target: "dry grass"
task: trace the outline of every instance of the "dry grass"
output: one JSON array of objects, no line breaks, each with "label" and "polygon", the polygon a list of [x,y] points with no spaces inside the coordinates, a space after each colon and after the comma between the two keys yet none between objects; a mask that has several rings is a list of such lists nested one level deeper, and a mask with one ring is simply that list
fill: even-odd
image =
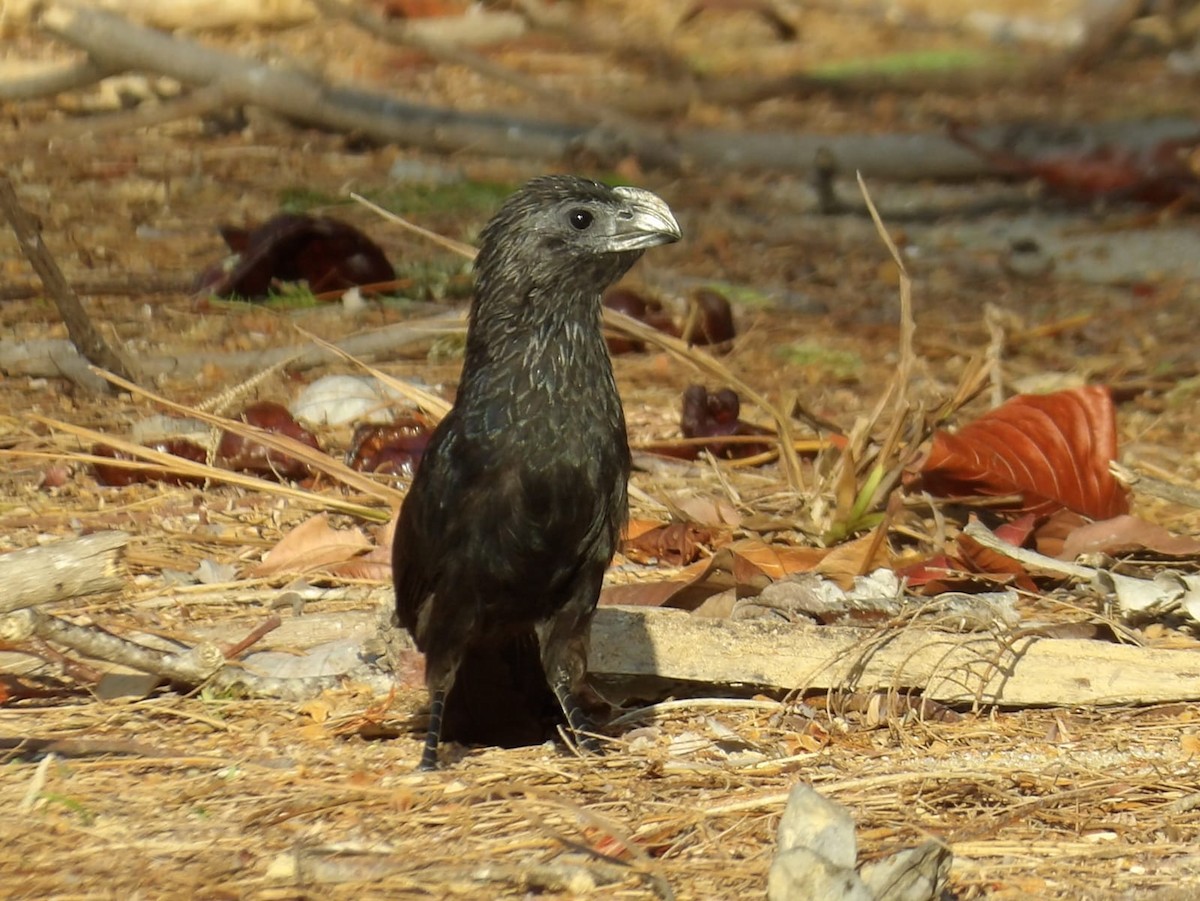
[{"label": "dry grass", "polygon": [[[10,898],[562,898],[588,892],[603,898],[739,899],[761,897],[787,790],[804,779],[853,811],[863,858],[880,857],[934,836],[955,852],[950,888],[961,898],[1190,898],[1200,894],[1200,776],[1196,705],[1100,710],[1036,710],[923,719],[867,699],[844,699],[838,713],[775,702],[682,701],[613,728],[614,748],[601,760],[577,760],[552,747],[458,750],[446,771],[416,775],[418,693],[400,693],[375,724],[369,711],[383,700],[351,685],[306,704],[160,694],[137,702],[78,698],[0,708],[0,894]],[[900,418],[873,412],[898,371],[895,282],[873,232],[796,213],[797,180],[701,173],[675,182],[633,171],[628,179],[659,190],[686,218],[687,241],[648,258],[638,272],[678,301],[689,279],[713,278],[826,305],[829,315],[739,305],[739,339],[728,357],[700,359],[704,379],[723,379],[764,400],[747,415],[788,435],[791,399],[843,425],[878,420],[871,433],[886,436]],[[307,498],[231,477],[202,489],[149,486],[100,490],[84,467],[57,488],[39,487],[46,462],[79,455],[94,433],[118,437],[154,406],[136,395],[95,401],[43,380],[0,380],[0,434],[9,449],[0,472],[0,542],[6,550],[91,528],[133,531],[128,590],[59,608],[119,631],[140,629],[182,638],[210,623],[258,624],[266,613],[261,580],[164,590],[163,570],[192,570],[203,561],[247,566],[317,507],[384,513],[395,496],[391,487],[363,484],[348,498],[324,483]],[[220,253],[214,223],[266,219],[297,189],[340,198],[348,187],[386,193],[395,148],[349,152],[339,139],[259,122],[242,134],[204,135],[196,123],[63,145],[21,167],[25,195],[69,278],[166,273],[185,279]],[[1194,333],[1195,290],[1173,285],[1130,301],[1114,288],[1014,279],[968,250],[933,248],[933,263],[914,256],[916,348],[908,405],[925,408],[983,377],[966,362],[987,347],[983,304],[1004,304],[1013,320],[1003,360],[1008,378],[1047,371],[1134,372],[1169,352],[1163,337]],[[237,305],[201,312],[180,295],[86,298],[90,311],[140,355],[204,349],[241,352],[296,343],[295,326],[331,338],[395,323],[396,308],[277,310]],[[979,103],[973,97],[783,98],[747,111],[697,107],[695,124],[766,129],[869,130],[1060,109],[1062,91],[1039,98],[1013,90]],[[799,541],[815,487],[830,476],[787,453],[785,464],[756,469],[702,464],[634,475],[635,513],[659,514],[686,495],[729,499],[777,539]],[[335,77],[471,108],[502,108],[526,101],[465,71],[428,66],[337,29],[305,28],[269,36],[270,53],[321,61]],[[680,390],[697,376],[664,338],[659,351],[616,361],[634,443],[675,436]],[[1176,405],[1122,407],[1122,436],[1134,456],[1183,481],[1196,480],[1194,403],[1185,389]],[[821,13],[806,21],[803,41],[776,48],[789,67],[889,51],[906,35]],[[637,74],[536,43],[499,50],[499,59],[600,94]],[[1087,119],[1170,86],[1101,75],[1077,78],[1068,101]],[[23,340],[62,335],[59,321],[37,296],[0,304],[0,331]],[[154,390],[192,410],[246,375],[213,368]],[[373,232],[397,261],[428,261],[444,253],[385,229],[366,212],[346,204],[335,213]],[[528,166],[467,158],[429,161],[479,180],[516,182],[533,173]],[[458,363],[421,356],[382,364],[390,374],[452,386]],[[789,362],[778,350],[803,341],[858,356],[858,371]],[[1181,532],[1200,527],[1195,511],[1163,506],[1143,512]],[[0,275],[30,282],[8,233],[0,234]],[[1077,620],[1092,613],[1034,600],[1023,611],[1033,619]],[[355,585],[312,605],[323,614],[363,606]],[[23,128],[57,120],[58,110],[29,104],[12,113]],[[294,386],[280,373],[257,387],[257,398],[287,397]],[[689,39],[721,34],[724,21],[705,15]],[[13,747],[27,740],[59,742],[50,757]],[[467,237],[482,214],[445,213]],[[847,485],[861,490],[871,459],[857,459]],[[325,446],[344,450],[349,429],[321,434]],[[251,34],[215,37],[250,53]],[[584,65],[620,79],[576,77]],[[917,523],[916,537],[940,536],[940,528]]]},{"label": "dry grass", "polygon": [[654,898],[672,892],[681,899],[758,897],[761,892],[786,791],[804,779],[855,812],[863,858],[878,857],[931,836],[949,843],[956,854],[951,885],[964,897],[1108,897],[1200,882],[1197,768],[1181,735],[1184,708],[1097,713],[1027,712],[942,723],[894,722],[871,727],[862,718],[834,719],[825,746],[810,752],[796,748],[798,715],[773,705],[684,708],[624,734],[621,746],[600,760],[576,760],[548,747],[470,750],[438,774],[411,773],[420,748],[412,734],[384,742],[336,736],[340,714],[353,715],[370,700],[347,690],[301,710],[278,703],[166,698],[133,704],[93,702],[38,711],[0,711],[0,734],[127,742],[135,753],[46,758],[41,765],[11,763],[0,770],[0,806],[14,814],[3,819],[0,868],[23,877],[15,897],[424,897],[517,898],[536,888],[545,897],[571,897],[593,884],[601,897]]}]

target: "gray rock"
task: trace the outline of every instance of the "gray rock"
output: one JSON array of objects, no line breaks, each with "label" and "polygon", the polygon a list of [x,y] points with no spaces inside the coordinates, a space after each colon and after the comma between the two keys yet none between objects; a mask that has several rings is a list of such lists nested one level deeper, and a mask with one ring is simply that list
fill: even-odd
[{"label": "gray rock", "polygon": [[907,849],[882,860],[862,865],[860,872],[861,879],[870,889],[877,901],[931,901],[940,897],[945,889],[951,868],[952,856],[950,849],[938,842],[930,840],[915,848]]},{"label": "gray rock", "polygon": [[853,869],[836,865],[824,857],[806,848],[799,847],[778,853],[771,865],[768,876],[767,895],[768,901],[875,901],[874,896],[863,883]]},{"label": "gray rock", "polygon": [[853,820],[847,809],[825,798],[809,786],[802,783],[796,785],[790,793],[777,833],[778,854],[798,848],[805,848],[826,859],[834,865],[846,868],[854,868],[857,853]]}]

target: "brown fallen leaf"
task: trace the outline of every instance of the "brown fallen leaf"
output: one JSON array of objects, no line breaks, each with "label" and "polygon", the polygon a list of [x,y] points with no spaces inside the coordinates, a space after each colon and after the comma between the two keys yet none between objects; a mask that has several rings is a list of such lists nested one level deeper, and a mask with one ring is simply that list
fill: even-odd
[{"label": "brown fallen leaf", "polygon": [[1036,592],[1037,586],[1024,566],[1011,557],[988,548],[966,534],[960,534],[956,541],[958,560],[963,561],[970,573],[988,576],[987,582],[993,591],[998,584],[1014,584],[1023,591]]},{"label": "brown fallen leaf", "polygon": [[693,611],[712,595],[735,587],[739,594],[757,594],[770,582],[792,573],[810,571],[829,553],[828,549],[770,545],[758,539],[744,539],[719,548],[710,558],[699,561],[683,569],[676,578],[670,580],[619,585],[605,588],[599,602],[604,605],[663,606]]},{"label": "brown fallen leaf", "polygon": [[1114,556],[1127,553],[1146,552],[1169,557],[1187,557],[1200,556],[1200,540],[1190,537],[1174,535],[1163,527],[1131,515],[1123,515],[1083,525],[1077,528],[1066,537],[1058,557],[1065,560],[1073,560],[1085,553],[1102,553]]},{"label": "brown fallen leaf", "polygon": [[740,523],[741,515],[727,498],[719,496],[699,495],[680,496],[667,499],[680,518],[700,526],[725,529],[736,528]]},{"label": "brown fallen leaf", "polygon": [[250,569],[250,575],[258,578],[285,572],[310,572],[341,563],[370,550],[374,546],[358,528],[336,530],[329,526],[327,514],[322,513],[312,517],[292,530],[265,554],[261,562]]},{"label": "brown fallen leaf", "polygon": [[399,509],[396,507],[390,520],[385,524],[369,529],[374,539],[374,546],[365,554],[327,567],[325,571],[332,575],[350,579],[383,582],[390,582],[392,575],[391,557],[393,540]]},{"label": "brown fallen leaf", "polygon": [[1094,519],[1106,519],[1129,511],[1128,491],[1108,472],[1117,452],[1116,422],[1109,389],[1094,386],[1046,394],[1017,396],[954,433],[938,431],[919,473],[919,485],[937,496],[1021,496],[1015,511],[1047,516],[1064,507]]},{"label": "brown fallen leaf", "polygon": [[626,525],[621,537],[622,541],[631,541],[636,540],[642,535],[667,524],[661,521],[644,519],[631,518]]},{"label": "brown fallen leaf", "polygon": [[[1027,570],[1014,559],[984,546],[970,536],[959,533],[952,554],[939,554],[897,569],[909,588],[924,596],[935,596],[949,591],[970,592],[993,590],[1014,583],[1026,590],[1036,590],[1036,586]],[[995,529],[995,535],[1015,547],[1024,547],[1033,532],[1036,517],[1025,515],[1012,522],[1003,524]]]},{"label": "brown fallen leaf", "polygon": [[208,268],[198,279],[198,291],[222,297],[239,297],[247,299],[265,299],[283,283],[305,282],[314,294],[344,290],[351,287],[391,281],[395,278],[394,269],[379,246],[355,227],[329,217],[281,213],[254,229],[222,225],[220,233],[235,256]]},{"label": "brown fallen leaf", "polygon": [[856,576],[864,575],[880,568],[893,566],[894,559],[886,541],[878,540],[877,529],[850,541],[843,542],[826,551],[813,569],[835,581],[842,588],[847,589],[851,587]]},{"label": "brown fallen leaf", "polygon": [[711,530],[691,523],[672,522],[643,533],[635,539],[625,540],[621,551],[632,560],[639,563],[663,562],[673,566],[682,566],[692,563],[703,554],[706,546],[711,546],[713,535]]}]

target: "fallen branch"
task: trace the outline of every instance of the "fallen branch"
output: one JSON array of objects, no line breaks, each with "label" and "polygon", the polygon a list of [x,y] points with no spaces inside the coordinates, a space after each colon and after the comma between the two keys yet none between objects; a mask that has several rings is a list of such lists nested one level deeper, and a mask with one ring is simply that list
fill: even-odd
[{"label": "fallen branch", "polygon": [[298,678],[278,678],[263,676],[226,662],[226,655],[216,643],[209,641],[175,651],[165,651],[135,642],[94,626],[81,625],[31,609],[24,609],[0,618],[0,640],[16,645],[33,637],[65,647],[91,658],[122,666],[188,687],[205,687],[213,691],[234,693],[242,696],[287,699],[307,698],[340,684],[344,674]]},{"label": "fallen branch", "polygon": [[[337,354],[311,344],[303,344],[278,348],[222,354],[192,353],[141,360],[138,367],[146,377],[191,377],[206,366],[217,366],[232,372],[270,367],[287,360],[287,371],[303,371],[337,360]],[[334,346],[362,361],[396,357],[402,351],[446,333],[465,329],[464,311],[456,310],[423,320],[400,323],[344,339]],[[49,378],[70,377],[88,369],[90,364],[69,341],[50,339],[19,341],[0,338],[0,371],[11,377]]]},{"label": "fallen branch", "polygon": [[37,17],[37,24],[49,33],[87,52],[97,66],[152,71],[195,86],[220,84],[231,104],[255,104],[292,120],[341,132],[354,132],[370,138],[434,150],[450,150],[483,145],[490,153],[539,156],[558,155],[564,147],[577,140],[585,130],[552,123],[524,122],[492,115],[466,115],[416,104],[407,104],[387,96],[333,87],[300,70],[258,62],[202,46],[195,42],[136,25],[105,11],[51,4]]},{"label": "fallen branch", "polygon": [[19,642],[33,636],[71,649],[88,656],[189,685],[200,685],[212,677],[224,664],[225,655],[217,645],[207,642],[174,653],[162,651],[133,642],[94,626],[79,625],[32,609],[25,609],[9,615],[2,620],[2,633],[8,641]]},{"label": "fallen branch", "polygon": [[[42,240],[37,222],[21,207],[11,182],[0,173],[0,211],[7,219],[17,238],[20,248],[39,276],[57,307],[73,343],[84,357],[96,365],[135,381],[136,376],[130,365],[119,352],[110,347],[96,328]],[[81,372],[75,382],[94,391],[107,390],[107,386],[92,377],[84,377]]]},{"label": "fallen branch", "polygon": [[[612,128],[533,119],[501,113],[468,113],[405,102],[390,96],[332,86],[300,70],[265,64],[202,46],[196,42],[134,25],[109,12],[50,4],[37,21],[41,28],[88,53],[95,64],[103,68],[150,71],[195,86],[220,85],[230,104],[254,104],[301,123],[435,152],[485,152],[490,155],[557,161],[582,151],[608,162],[629,154],[628,139]],[[865,177],[901,179],[964,178],[989,173],[990,165],[940,133],[904,135],[870,135],[754,134],[695,130],[675,132],[669,158],[687,166],[808,173],[819,151],[829,151],[843,170],[861,170]],[[1137,123],[1138,135],[1193,134],[1195,123],[1182,120],[1163,123]],[[1000,142],[1004,132],[981,130],[979,140]]]},{"label": "fallen branch", "polygon": [[206,116],[227,109],[229,105],[222,85],[216,84],[201,88],[173,99],[153,104],[143,104],[131,110],[100,116],[51,122],[22,130],[20,137],[21,143],[34,144],[50,141],[74,140],[86,135],[99,136],[115,134],[131,134],[141,129],[189,118]]},{"label": "fallen branch", "polygon": [[26,72],[17,77],[0,81],[0,101],[20,101],[37,99],[87,87],[121,71],[98,65],[90,60],[43,65],[32,71]]},{"label": "fallen branch", "polygon": [[677,169],[681,161],[665,131],[642,123],[626,115],[596,103],[578,100],[569,94],[548,87],[541,81],[510,69],[472,51],[452,46],[415,28],[416,21],[388,21],[369,11],[337,0],[312,0],[328,16],[347,19],[367,32],[388,42],[421,50],[439,62],[462,66],[482,75],[491,81],[514,87],[548,107],[564,111],[584,121],[611,129],[615,139],[629,147],[640,159],[666,168]]},{"label": "fallen branch", "polygon": [[[895,630],[708,619],[676,610],[604,607],[598,610],[592,626],[589,672],[605,677],[648,677],[691,684],[698,695],[717,687],[740,686],[822,691],[911,692],[944,703],[1012,707],[1147,704],[1200,699],[1200,677],[1192,651],[1155,649],[1092,640],[954,632],[914,627]],[[259,645],[294,652],[335,641],[374,635],[379,622],[378,606],[388,602],[383,592],[374,592],[366,604],[373,609],[287,619]],[[220,670],[213,684],[260,696],[298,698],[336,683],[350,671],[300,679],[257,678],[241,669]],[[235,641],[246,627],[228,625],[201,630],[213,642]],[[405,634],[397,632],[404,647],[412,647]]]},{"label": "fallen branch", "polygon": [[127,578],[120,559],[130,536],[122,532],[110,531],[59,541],[49,545],[23,549],[0,555],[0,582],[5,588],[0,597],[0,615],[20,609],[98,593],[118,591],[125,587]]},{"label": "fallen branch", "polygon": [[615,608],[600,608],[592,627],[589,672],[606,675],[647,676],[706,685],[748,685],[791,689],[919,692],[924,698],[945,703],[995,705],[1007,707],[1145,704],[1200,699],[1200,676],[1193,651],[1142,648],[1096,641],[1029,636],[1010,638],[982,633],[955,633],[915,627],[884,633],[869,629],[718,620],[692,616],[676,610]]},{"label": "fallen branch", "polygon": [[[147,272],[142,274],[135,273],[109,277],[88,275],[74,278],[74,286],[79,294],[96,296],[107,295],[129,297],[140,297],[144,295],[187,293],[194,287],[194,277]],[[43,287],[31,281],[22,283],[0,285],[0,301],[29,299],[43,296]]]}]

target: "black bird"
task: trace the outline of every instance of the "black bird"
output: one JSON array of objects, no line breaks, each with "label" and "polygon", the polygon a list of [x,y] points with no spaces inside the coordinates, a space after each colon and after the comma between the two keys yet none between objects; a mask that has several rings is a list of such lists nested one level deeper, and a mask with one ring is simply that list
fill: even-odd
[{"label": "black bird", "polygon": [[578,741],[586,724],[575,697],[586,670],[586,635],[627,511],[627,484],[630,462],[624,418],[601,328],[601,293],[628,271],[647,248],[679,240],[681,232],[668,206],[657,195],[637,188],[608,186],[578,177],[546,176],[533,179],[509,198],[481,233],[463,371],[455,405],[435,431],[402,508],[394,539],[393,564],[398,619],[424,653],[432,709],[420,768],[435,768],[444,715],[449,720],[489,676],[470,676],[471,667],[535,648],[541,664],[540,690],[550,687]]}]

